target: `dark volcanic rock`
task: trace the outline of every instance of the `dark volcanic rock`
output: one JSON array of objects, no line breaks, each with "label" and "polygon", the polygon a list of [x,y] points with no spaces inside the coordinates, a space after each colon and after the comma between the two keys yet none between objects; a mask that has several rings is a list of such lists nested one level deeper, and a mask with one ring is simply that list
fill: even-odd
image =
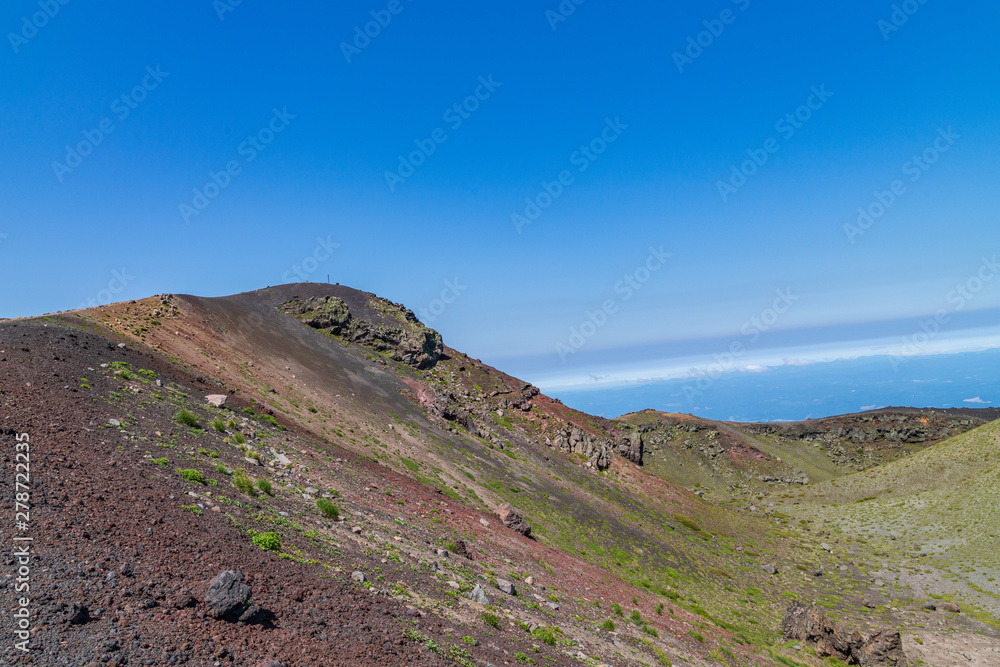
[{"label": "dark volcanic rock", "polygon": [[66,618],[71,625],[80,625],[89,622],[91,618],[89,610],[87,606],[79,603],[72,603],[68,610]]},{"label": "dark volcanic rock", "polygon": [[245,575],[239,570],[227,570],[218,574],[211,582],[204,602],[209,609],[209,613],[215,618],[222,618],[240,609],[249,599],[252,593],[252,589],[243,583]]},{"label": "dark volcanic rock", "polygon": [[818,608],[796,602],[789,607],[782,623],[783,641],[797,640],[816,643],[816,652],[822,657],[833,656],[849,664],[855,664],[864,667],[905,667],[907,663],[899,631],[881,629],[871,633],[863,633],[857,630],[848,631],[821,613]]},{"label": "dark volcanic rock", "polygon": [[383,322],[371,322],[353,316],[344,300],[331,296],[312,297],[303,301],[295,300],[282,304],[283,311],[295,316],[309,326],[369,347],[395,360],[420,369],[431,369],[444,354],[444,345],[439,333],[421,324],[412,311],[376,298],[379,310],[384,312]]}]

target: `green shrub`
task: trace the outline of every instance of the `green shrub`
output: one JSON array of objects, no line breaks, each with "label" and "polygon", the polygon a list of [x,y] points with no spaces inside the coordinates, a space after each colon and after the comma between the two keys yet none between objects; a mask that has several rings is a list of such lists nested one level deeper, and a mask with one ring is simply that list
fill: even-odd
[{"label": "green shrub", "polygon": [[492,627],[496,629],[500,629],[500,619],[495,614],[488,612],[483,612],[481,615],[481,619],[486,626]]},{"label": "green shrub", "polygon": [[616,603],[612,603],[611,607],[614,613],[619,616],[623,616],[623,614],[622,609],[620,605]]},{"label": "green shrub", "polygon": [[543,626],[537,628],[533,631],[532,636],[542,642],[550,646],[555,646],[558,641],[558,636],[561,632],[558,627],[550,626]]},{"label": "green shrub", "polygon": [[615,629],[614,622],[609,619],[604,621],[599,624],[602,628],[612,633]]},{"label": "green shrub", "polygon": [[699,642],[704,643],[704,638],[701,634],[697,632],[692,630],[687,632],[687,634]]},{"label": "green shrub", "polygon": [[309,412],[315,414],[318,412],[317,408],[310,406],[308,409]]},{"label": "green shrub", "polygon": [[703,529],[695,521],[684,515],[675,513],[673,516],[676,521],[696,532],[701,533]]},{"label": "green shrub", "polygon": [[219,432],[226,432],[226,425],[224,421],[220,418],[216,418],[211,424],[213,428]]},{"label": "green shrub", "polygon": [[637,610],[633,610],[630,615],[630,619],[635,623],[641,625],[642,623],[641,613]]},{"label": "green shrub", "polygon": [[196,415],[187,409],[180,409],[175,415],[175,420],[179,423],[194,428],[199,428],[199,424]]},{"label": "green shrub", "polygon": [[664,608],[664,604],[663,603],[659,603],[656,608],[655,612],[659,615],[663,615],[662,614]]},{"label": "green shrub", "polygon": [[241,433],[237,432],[232,437],[233,441],[240,445],[247,443],[247,438]]},{"label": "green shrub", "polygon": [[169,460],[165,457],[161,457],[163,458],[158,458],[152,459],[152,463],[165,467],[169,465]]},{"label": "green shrub", "polygon": [[254,535],[252,539],[253,544],[263,549],[274,552],[280,551],[281,545],[279,536],[273,532],[267,532]]},{"label": "green shrub", "polygon": [[185,480],[201,484],[205,484],[205,477],[201,472],[195,469],[177,469],[177,471]]},{"label": "green shrub", "polygon": [[272,485],[270,481],[264,478],[256,480],[256,486],[259,490],[268,495],[273,495]]},{"label": "green shrub", "polygon": [[339,508],[332,502],[328,499],[324,498],[317,499],[317,507],[323,514],[332,519],[337,520],[339,517]]},{"label": "green shrub", "polygon": [[648,625],[644,625],[640,628],[645,633],[657,638],[659,637],[658,633],[655,628]]},{"label": "green shrub", "polygon": [[243,493],[252,496],[256,496],[253,482],[240,470],[233,475],[233,484],[237,489]]},{"label": "green shrub", "polygon": [[217,472],[224,475],[229,474],[229,473],[225,465],[221,463],[217,463],[215,468]]}]

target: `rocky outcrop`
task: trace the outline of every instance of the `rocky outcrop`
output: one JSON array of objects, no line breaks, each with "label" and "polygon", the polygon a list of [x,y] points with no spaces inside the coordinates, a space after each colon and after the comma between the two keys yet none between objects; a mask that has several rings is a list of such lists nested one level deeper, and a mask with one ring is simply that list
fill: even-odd
[{"label": "rocky outcrop", "polygon": [[620,438],[617,444],[617,451],[619,455],[640,466],[643,461],[643,436],[641,432],[637,431],[626,431]]},{"label": "rocky outcrop", "polygon": [[532,528],[530,524],[508,503],[504,503],[497,508],[497,516],[505,526],[527,537],[530,537]]},{"label": "rocky outcrop", "polygon": [[600,470],[606,469],[610,464],[610,457],[612,450],[611,441],[605,438],[595,438],[578,427],[574,427],[557,432],[552,444],[563,452],[582,455],[586,458],[590,467]]},{"label": "rocky outcrop", "polygon": [[844,662],[865,667],[905,667],[907,663],[899,631],[881,629],[871,633],[863,633],[857,630],[850,631],[843,628],[820,612],[818,608],[796,602],[789,607],[782,623],[783,641],[797,640],[815,643],[815,649],[821,657],[832,656]]},{"label": "rocky outcrop", "polygon": [[283,311],[296,317],[311,327],[365,346],[388,356],[392,359],[420,369],[431,369],[444,354],[443,342],[439,333],[422,325],[410,310],[398,307],[392,314],[400,324],[375,323],[353,317],[346,303],[340,298],[327,296],[323,297],[312,297],[303,301],[293,300],[282,305]]}]

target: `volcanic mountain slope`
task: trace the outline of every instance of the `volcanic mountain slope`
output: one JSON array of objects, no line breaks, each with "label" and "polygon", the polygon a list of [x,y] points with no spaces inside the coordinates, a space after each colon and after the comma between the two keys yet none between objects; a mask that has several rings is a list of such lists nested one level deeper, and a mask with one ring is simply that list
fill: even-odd
[{"label": "volcanic mountain slope", "polygon": [[[789,597],[820,602],[848,625],[897,624],[910,603],[901,588],[866,608],[871,567],[884,567],[864,538],[795,522],[770,507],[768,517],[735,514],[705,501],[640,466],[657,443],[631,419],[603,420],[571,410],[532,387],[451,349],[400,305],[344,287],[302,283],[216,299],[170,295],[56,316],[0,323],[0,369],[7,463],[14,462],[14,433],[32,435],[35,560],[35,662],[262,664],[273,657],[287,664],[670,664],[820,664],[818,656],[780,643],[779,624]],[[239,566],[254,590],[243,623],[208,618],[202,599],[213,575]],[[494,513],[502,502],[513,504],[532,525],[531,538],[506,528]],[[956,631],[988,628],[963,615],[953,622]],[[10,577],[1,590],[5,611],[15,608]],[[205,401],[209,393],[228,397],[222,408]],[[13,468],[7,466],[2,483],[13,485]]]},{"label": "volcanic mountain slope", "polygon": [[687,415],[671,414],[648,410],[622,416],[618,420],[639,428],[644,442],[644,463],[647,469],[704,497],[717,502],[736,500],[739,505],[750,507],[771,493],[788,493],[806,484],[825,481],[892,461],[987,423],[996,416],[993,410],[947,410],[896,408],[886,408],[869,412],[796,422],[774,423],[740,423],[718,422]]}]

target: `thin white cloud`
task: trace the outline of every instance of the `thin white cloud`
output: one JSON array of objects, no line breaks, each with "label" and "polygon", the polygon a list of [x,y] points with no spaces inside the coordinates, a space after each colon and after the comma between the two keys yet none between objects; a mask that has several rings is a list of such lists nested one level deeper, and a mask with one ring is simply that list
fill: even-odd
[{"label": "thin white cloud", "polygon": [[977,397],[965,399],[964,400],[965,403],[980,404],[990,404],[990,401],[984,401],[981,397]]}]

